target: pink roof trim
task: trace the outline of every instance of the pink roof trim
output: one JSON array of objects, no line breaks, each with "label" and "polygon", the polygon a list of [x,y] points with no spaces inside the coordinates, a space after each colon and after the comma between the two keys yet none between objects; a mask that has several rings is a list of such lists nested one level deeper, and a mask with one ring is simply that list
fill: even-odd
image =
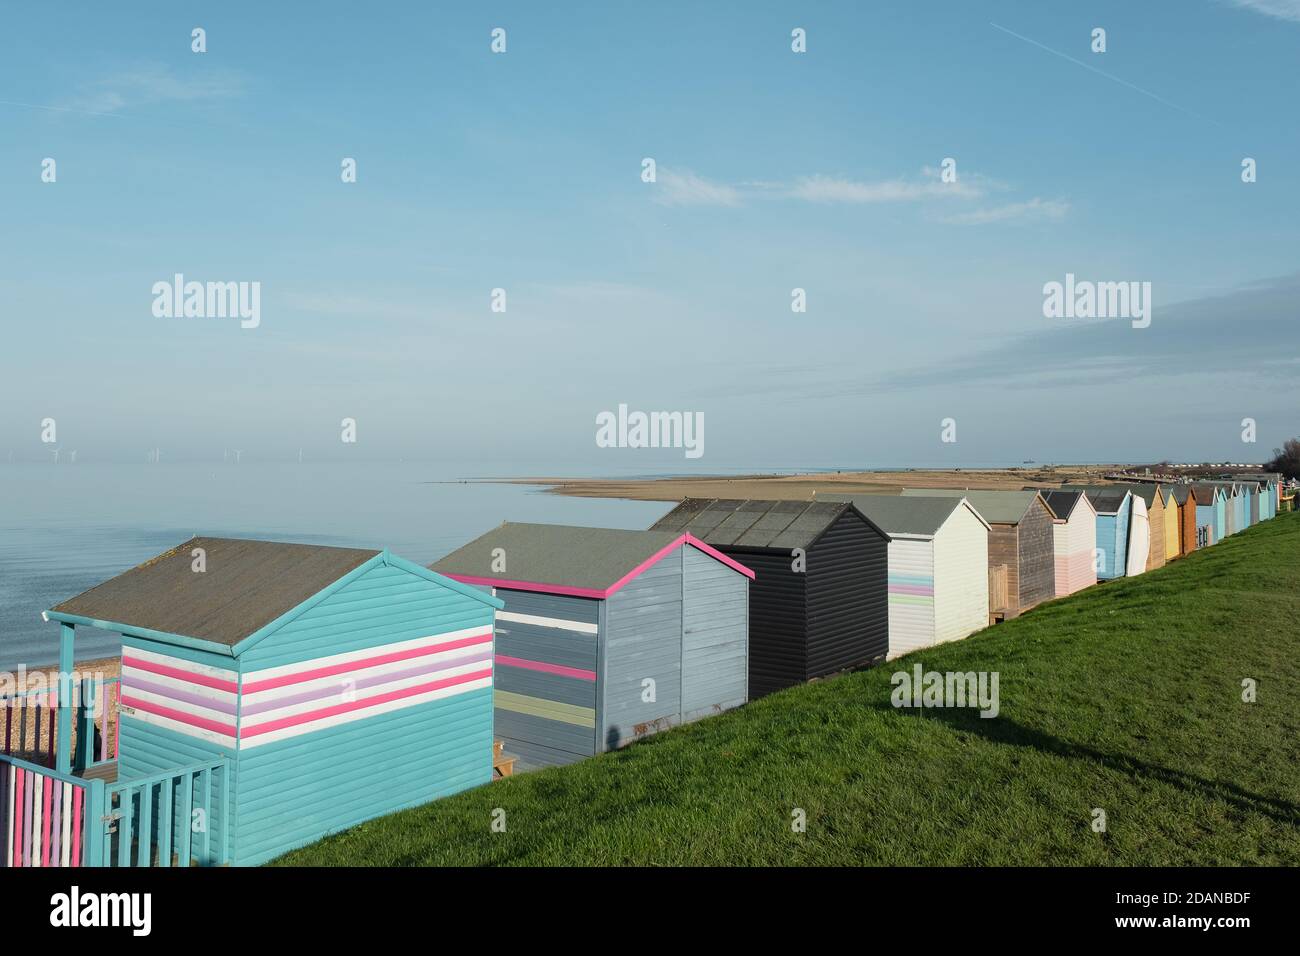
[{"label": "pink roof trim", "polygon": [[445,575],[462,583],[484,586],[502,587],[536,592],[601,599],[608,598],[682,544],[687,544],[705,553],[752,580],[756,576],[753,571],[688,533],[684,533],[626,574],[606,589],[584,588],[543,583],[457,574]]}]

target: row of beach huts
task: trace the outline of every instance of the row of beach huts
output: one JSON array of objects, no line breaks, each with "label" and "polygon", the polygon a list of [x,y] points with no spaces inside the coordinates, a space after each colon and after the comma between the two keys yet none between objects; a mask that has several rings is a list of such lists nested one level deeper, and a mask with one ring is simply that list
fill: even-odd
[{"label": "row of beach huts", "polygon": [[[1281,502],[1280,475],[1174,484],[1134,482],[1011,491],[908,489],[894,495],[817,495],[812,501],[686,499],[646,531],[505,522],[426,568],[385,551],[198,537],[44,612],[61,627],[61,669],[71,670],[76,628],[93,627],[121,633],[123,644],[112,748],[105,745],[111,715],[76,708],[77,691],[61,689],[46,763],[0,755],[0,851],[5,865],[255,864],[370,818],[486,783],[498,773],[568,764],[800,683],[953,640],[1104,580],[1141,574],[1274,516]],[[187,832],[189,816],[201,801],[207,822],[201,840]]]}]

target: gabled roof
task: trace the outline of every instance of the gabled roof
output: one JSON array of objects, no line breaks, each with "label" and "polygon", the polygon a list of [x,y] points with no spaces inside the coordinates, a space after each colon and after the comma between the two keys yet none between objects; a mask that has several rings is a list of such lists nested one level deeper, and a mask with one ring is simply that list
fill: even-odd
[{"label": "gabled roof", "polygon": [[[1041,499],[1037,491],[992,490],[961,490],[930,488],[902,490],[902,495],[912,497],[965,497],[982,517],[990,524],[1018,524],[1030,509],[1036,499]],[[1055,516],[1051,508],[1047,505],[1047,511]]]},{"label": "gabled roof", "polygon": [[1136,496],[1142,498],[1149,511],[1153,507],[1157,492],[1161,487],[1161,483],[1151,482],[1118,482],[1107,484],[1091,484],[1070,482],[1063,486],[1064,490],[1074,490],[1081,489],[1090,491],[1095,490],[1102,491],[1119,488],[1126,489]]},{"label": "gabled roof", "polygon": [[1089,500],[1093,505],[1098,514],[1117,514],[1123,507],[1126,499],[1132,495],[1129,488],[1122,486],[1096,486],[1083,489]]},{"label": "gabled roof", "polygon": [[[72,616],[181,636],[231,647],[357,568],[381,554],[377,551],[228,538],[196,537],[54,607],[48,613],[50,617]],[[204,550],[204,571],[194,570],[194,549]]]},{"label": "gabled roof", "polygon": [[1051,509],[1059,518],[1067,520],[1071,517],[1075,509],[1082,501],[1087,507],[1092,504],[1082,490],[1064,489],[1038,489]]},{"label": "gabled roof", "polygon": [[602,599],[611,595],[683,543],[691,545],[752,579],[754,572],[688,534],[679,532],[623,530],[546,524],[506,522],[429,566],[434,571],[468,584],[538,591]]},{"label": "gabled roof", "polygon": [[1208,482],[1196,482],[1191,485],[1196,494],[1198,506],[1209,505],[1213,503],[1213,496],[1218,495],[1226,495],[1230,489],[1216,483]]},{"label": "gabled roof", "polygon": [[1196,495],[1191,485],[1186,483],[1180,483],[1169,486],[1176,501],[1180,506],[1185,504],[1190,494],[1195,499]]},{"label": "gabled roof", "polygon": [[[398,567],[497,608],[503,605],[497,599],[454,581],[443,578],[387,552],[246,539],[196,537],[54,607],[43,614],[48,619],[148,637],[165,642],[185,645],[236,657],[294,616],[376,564]],[[203,549],[203,570],[195,570],[195,549]]]},{"label": "gabled roof", "polygon": [[744,547],[788,551],[795,548],[807,550],[846,512],[854,511],[886,539],[886,533],[846,502],[824,501],[753,500],[688,498],[652,526],[655,531],[687,532],[715,547]]},{"label": "gabled roof", "polygon": [[933,537],[954,512],[962,508],[970,510],[987,529],[988,524],[979,513],[964,497],[956,498],[942,497],[928,498],[893,495],[851,495],[831,494],[817,499],[852,503],[864,516],[891,536]]}]

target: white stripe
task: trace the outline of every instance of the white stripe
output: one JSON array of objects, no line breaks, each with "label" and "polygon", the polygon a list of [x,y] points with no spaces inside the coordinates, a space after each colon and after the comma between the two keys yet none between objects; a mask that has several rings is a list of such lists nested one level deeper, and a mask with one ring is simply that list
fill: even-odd
[{"label": "white stripe", "polygon": [[234,749],[235,739],[231,736],[219,733],[180,722],[167,717],[129,708],[123,708],[122,714],[129,719],[136,720],[210,742],[228,749]]},{"label": "white stripe", "polygon": [[248,671],[244,672],[244,683],[251,683],[271,678],[294,674],[319,668],[352,662],[383,654],[426,646],[432,643],[443,643],[466,637],[492,634],[492,625],[479,626],[430,635],[410,640],[375,646],[300,662]]},{"label": "white stripe", "polygon": [[[425,665],[432,667],[455,658],[492,649],[490,641],[481,645],[457,648],[450,650],[357,669],[258,691],[251,692],[245,691],[242,697],[243,706],[295,695],[299,693],[323,687],[340,686],[350,679],[377,676],[411,669]],[[246,678],[246,685],[252,682]]]},{"label": "white stripe", "polygon": [[476,661],[439,670],[433,673],[418,675],[397,680],[373,687],[366,687],[361,693],[354,690],[348,693],[351,685],[339,683],[339,695],[284,706],[264,713],[243,717],[240,726],[241,737],[249,730],[287,717],[296,716],[344,703],[371,699],[392,691],[475,672],[492,666],[490,661]]},{"label": "white stripe", "polygon": [[598,625],[563,619],[512,612],[498,611],[497,620],[573,631],[581,633],[594,635],[598,633]]},{"label": "white stripe", "polygon": [[185,701],[178,700],[138,688],[128,688],[130,695],[143,701],[198,717],[227,723],[234,724],[236,719],[235,714],[222,712]]},{"label": "white stripe", "polygon": [[126,687],[140,681],[155,683],[179,691],[194,694],[219,703],[234,704],[237,696],[234,692],[210,687],[136,668],[129,665],[123,665],[121,669],[121,686]]},{"label": "white stripe", "polygon": [[478,680],[379,705],[326,718],[271,732],[245,740],[241,740],[240,747],[241,751],[282,740],[421,704],[491,687],[491,677],[486,677]]},{"label": "white stripe", "polygon": [[129,645],[124,645],[124,653],[137,657],[143,660],[219,679],[235,682],[238,676],[237,672],[158,653]]},{"label": "white stripe", "polygon": [[73,786],[65,783],[63,787],[62,832],[61,853],[61,865],[66,868],[70,865],[71,835],[71,823]]},{"label": "white stripe", "polygon": [[41,851],[41,816],[43,801],[43,775],[33,773],[32,810],[31,866],[40,867]]}]

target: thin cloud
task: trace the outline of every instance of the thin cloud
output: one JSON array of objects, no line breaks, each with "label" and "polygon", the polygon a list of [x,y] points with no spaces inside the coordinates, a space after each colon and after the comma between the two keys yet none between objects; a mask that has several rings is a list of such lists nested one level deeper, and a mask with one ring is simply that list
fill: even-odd
[{"label": "thin cloud", "polygon": [[990,191],[1005,189],[1004,185],[979,174],[961,174],[956,182],[944,182],[939,170],[925,166],[915,178],[898,177],[880,180],[859,180],[821,174],[799,177],[791,183],[757,180],[744,181],[734,185],[712,181],[691,171],[660,167],[655,201],[663,205],[680,206],[739,206],[751,200],[792,200],[824,204],[860,204],[916,202],[959,199],[970,200],[985,197]]},{"label": "thin cloud", "polygon": [[167,67],[144,66],[106,76],[85,87],[75,96],[57,108],[67,110],[113,115],[124,109],[145,107],[165,103],[186,103],[227,98],[242,94],[245,84],[241,76],[228,72],[208,72],[198,75],[178,76]]},{"label": "thin cloud", "polygon": [[1300,0],[1229,0],[1233,6],[1254,11],[1264,15],[1300,23]]},{"label": "thin cloud", "polygon": [[657,189],[654,195],[656,203],[672,206],[738,206],[742,203],[740,191],[733,186],[712,182],[688,170],[677,171],[660,167],[657,177]]},{"label": "thin cloud", "polygon": [[978,198],[985,194],[984,188],[961,177],[957,182],[945,183],[936,174],[917,180],[896,179],[870,182],[857,181],[820,175],[802,178],[787,192],[790,197],[816,203],[863,203],[904,202],[951,198]]},{"label": "thin cloud", "polygon": [[1071,205],[1063,200],[1046,200],[1036,197],[1026,201],[978,209],[945,217],[941,220],[947,224],[962,225],[979,225],[999,223],[1046,221],[1061,221],[1069,211]]}]

